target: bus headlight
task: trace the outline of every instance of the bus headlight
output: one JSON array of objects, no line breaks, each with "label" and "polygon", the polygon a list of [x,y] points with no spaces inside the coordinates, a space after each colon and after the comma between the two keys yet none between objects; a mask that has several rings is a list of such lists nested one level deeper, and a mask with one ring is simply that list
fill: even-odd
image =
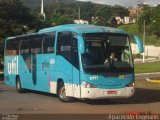
[{"label": "bus headlight", "polygon": [[83,87],[86,88],[96,88],[96,86],[92,84],[85,81],[83,81],[82,84]]}]

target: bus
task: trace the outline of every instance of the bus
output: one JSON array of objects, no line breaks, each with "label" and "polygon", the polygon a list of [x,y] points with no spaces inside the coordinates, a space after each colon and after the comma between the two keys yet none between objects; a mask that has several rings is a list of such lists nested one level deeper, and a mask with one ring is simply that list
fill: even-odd
[{"label": "bus", "polygon": [[86,25],[68,24],[54,27],[46,28],[40,30],[36,33],[7,38],[5,42],[4,55],[4,76],[5,84],[12,87],[15,87],[18,92],[21,93],[28,89],[35,91],[39,91],[56,94],[59,99],[64,102],[72,101],[72,98],[85,99],[97,99],[120,98],[125,98],[130,97],[134,94],[135,88],[134,89],[135,83],[134,67],[131,48],[130,43],[133,39],[137,44],[140,53],[143,52],[143,46],[141,40],[136,36],[131,36],[127,34],[127,33],[120,29],[102,26],[90,25]]}]

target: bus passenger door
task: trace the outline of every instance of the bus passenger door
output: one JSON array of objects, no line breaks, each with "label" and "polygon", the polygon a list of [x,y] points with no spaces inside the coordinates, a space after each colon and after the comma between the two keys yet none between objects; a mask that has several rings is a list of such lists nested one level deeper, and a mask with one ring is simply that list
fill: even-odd
[{"label": "bus passenger door", "polygon": [[66,96],[80,97],[80,93],[79,76],[79,70],[78,53],[78,48],[76,34],[74,36],[74,33],[67,31],[63,31],[65,32],[59,32],[58,35],[57,49],[56,64],[56,73],[58,77],[63,79],[65,84]]},{"label": "bus passenger door", "polygon": [[73,85],[72,88],[73,86],[73,91],[74,97],[79,98],[80,98],[80,87],[81,89],[80,84],[80,69],[79,64],[78,49],[78,40],[76,35],[72,34],[72,39],[71,37],[72,41],[72,50],[71,51],[73,69],[72,67],[72,73],[73,77],[72,75],[73,79],[72,77],[73,83],[72,81]]}]

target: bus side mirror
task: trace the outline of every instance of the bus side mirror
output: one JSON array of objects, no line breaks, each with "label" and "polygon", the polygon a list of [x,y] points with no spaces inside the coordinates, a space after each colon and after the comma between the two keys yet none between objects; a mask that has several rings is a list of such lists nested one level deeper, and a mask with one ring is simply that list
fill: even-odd
[{"label": "bus side mirror", "polygon": [[138,36],[134,35],[133,38],[136,43],[138,47],[139,53],[145,52],[144,51],[143,44],[141,40]]},{"label": "bus side mirror", "polygon": [[83,38],[81,36],[77,36],[79,46],[79,50],[81,54],[85,53],[85,46]]}]

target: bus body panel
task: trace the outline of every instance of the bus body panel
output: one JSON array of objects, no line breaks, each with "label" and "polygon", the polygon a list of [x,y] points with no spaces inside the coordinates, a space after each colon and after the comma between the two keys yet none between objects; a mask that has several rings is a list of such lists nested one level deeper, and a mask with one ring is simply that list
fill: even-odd
[{"label": "bus body panel", "polygon": [[85,81],[95,85],[97,88],[108,89],[116,89],[123,88],[128,84],[134,81],[134,77],[133,74],[129,74],[115,73],[109,73],[105,75],[100,75],[92,74],[94,75],[86,74],[85,74],[81,72],[82,80],[86,80]]},{"label": "bus body panel", "polygon": [[[48,54],[42,55],[44,54],[39,54],[35,56],[31,55],[27,57],[25,56],[23,56],[23,57],[19,55],[20,56],[6,56],[5,59],[5,80],[7,76],[8,81],[7,79],[5,82],[6,84],[10,86],[15,87],[16,85],[16,76],[19,76],[21,80],[21,82],[22,88],[34,90],[46,92],[48,92],[52,91],[53,87],[55,87],[55,85],[53,86],[54,85],[50,86],[51,82],[55,82],[55,72],[54,74],[55,68],[55,61],[54,56],[56,56],[52,54]],[[34,62],[33,57],[36,57],[36,64],[32,63]],[[34,84],[34,79],[37,82],[35,83]],[[36,78],[32,77],[35,76],[36,76]],[[27,65],[28,63],[28,67]],[[36,70],[35,68],[36,66]],[[34,74],[36,75],[33,75]],[[54,92],[55,94],[55,91]]]},{"label": "bus body panel", "polygon": [[80,72],[77,68],[73,67],[73,93],[74,95],[73,96],[77,98],[81,98],[81,83],[80,76]]},{"label": "bus body panel", "polygon": [[18,68],[19,64],[18,60],[19,62],[19,57],[17,56],[6,56],[4,59],[5,63],[4,61],[4,74],[5,72],[4,76],[5,80],[5,84],[9,85],[10,86],[15,87],[15,81],[14,80],[16,79],[16,75],[19,73]]},{"label": "bus body panel", "polygon": [[[117,98],[130,97],[134,95],[135,90],[134,86],[132,87],[127,87],[128,84],[133,83],[134,83],[134,75],[132,74],[116,74],[116,73],[105,75],[107,76],[97,75],[83,74],[83,72],[81,72],[81,98],[84,99],[88,98],[91,99],[96,99],[113,98]],[[86,88],[82,85],[84,80],[87,82],[92,84],[96,86],[96,88]],[[109,91],[113,91],[117,93],[110,94],[106,93]],[[112,78],[111,76],[112,74]],[[113,76],[114,74],[114,78]],[[115,77],[116,76],[118,77]]]},{"label": "bus body panel", "polygon": [[58,55],[56,58],[56,80],[60,79],[63,80],[64,84],[65,82],[66,95],[69,96],[74,96],[79,98],[80,96],[80,88],[79,83],[80,85],[79,76],[79,70],[78,70],[74,67],[73,67],[71,63],[61,56]]},{"label": "bus body panel", "polygon": [[84,88],[82,85],[81,87],[81,91],[82,89],[81,94],[81,98],[84,99],[88,99],[86,98],[93,99],[98,99],[113,98],[126,98],[130,97],[134,95],[135,89],[134,87],[127,87],[116,89],[109,89],[93,88]]},{"label": "bus body panel", "polygon": [[55,79],[51,78],[51,74],[55,74],[54,71],[55,67],[54,62],[55,57],[54,59],[54,54],[39,54],[37,57],[37,67],[36,65],[37,69],[37,84],[34,86],[36,86],[36,90],[40,91],[49,92],[50,92],[50,82]]},{"label": "bus body panel", "polygon": [[[41,30],[37,33],[37,35],[42,34],[46,34],[49,32],[56,32],[54,44],[54,51],[55,52],[51,53],[31,54],[10,56],[5,56],[4,59],[5,60],[4,65],[4,70],[5,82],[7,85],[15,87],[16,85],[16,77],[19,76],[21,81],[22,88],[57,94],[58,82],[61,79],[64,83],[66,92],[66,96],[70,96],[72,97],[85,99],[86,98],[95,99],[112,98],[129,97],[134,94],[134,71],[130,72],[107,72],[103,74],[92,73],[88,73],[84,71],[83,66],[81,55],[85,52],[85,42],[82,34],[85,33],[103,33],[101,32],[107,33],[127,35],[128,34],[121,30],[113,28],[99,26],[89,25],[61,25],[63,26],[54,27]],[[56,54],[57,50],[58,33],[63,31],[67,31],[77,33],[78,55],[79,64],[79,68],[77,68],[69,61],[61,55]],[[90,83],[91,88],[84,87],[84,82]],[[15,37],[13,38],[9,38],[5,41],[11,40],[17,38]],[[133,86],[128,86],[128,85],[133,83]],[[5,47],[6,50],[6,44]]]}]

